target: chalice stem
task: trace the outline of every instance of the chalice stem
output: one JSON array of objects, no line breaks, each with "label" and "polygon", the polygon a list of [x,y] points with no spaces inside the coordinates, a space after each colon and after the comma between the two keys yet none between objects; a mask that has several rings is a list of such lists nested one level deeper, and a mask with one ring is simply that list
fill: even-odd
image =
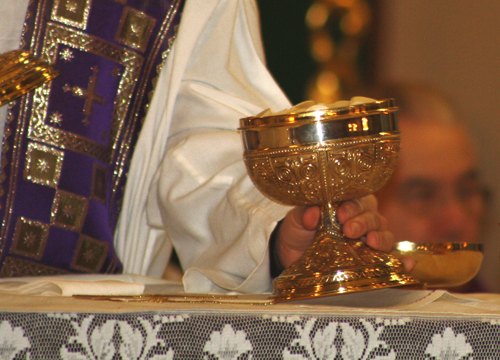
[{"label": "chalice stem", "polygon": [[335,239],[342,239],[343,235],[341,227],[337,219],[337,210],[340,204],[339,202],[332,202],[328,201],[320,206],[321,214],[320,226],[319,227],[318,232],[328,234]]}]

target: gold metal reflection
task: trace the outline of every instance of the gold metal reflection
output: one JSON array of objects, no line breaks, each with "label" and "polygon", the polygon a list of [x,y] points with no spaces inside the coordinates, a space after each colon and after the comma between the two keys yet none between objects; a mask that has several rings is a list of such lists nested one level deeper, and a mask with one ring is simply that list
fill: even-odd
[{"label": "gold metal reflection", "polygon": [[460,286],[468,282],[474,278],[480,270],[484,255],[483,244],[466,242],[458,243],[447,242],[441,243],[416,243],[408,241],[402,241],[397,244],[393,253],[399,257],[413,258],[416,264],[410,274],[424,284],[429,288],[451,288]]},{"label": "gold metal reflection", "polygon": [[0,55],[0,106],[9,102],[23,95],[56,77],[58,73],[51,65],[46,62],[35,57],[27,51],[15,50]]}]

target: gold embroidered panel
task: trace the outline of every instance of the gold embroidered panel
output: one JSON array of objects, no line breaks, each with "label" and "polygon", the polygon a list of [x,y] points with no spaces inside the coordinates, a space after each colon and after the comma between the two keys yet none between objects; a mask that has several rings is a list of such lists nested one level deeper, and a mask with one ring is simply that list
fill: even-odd
[{"label": "gold embroidered panel", "polygon": [[64,158],[64,152],[59,150],[36,143],[30,142],[28,145],[28,150],[26,154],[26,165],[24,173],[24,176],[26,180],[42,185],[49,186],[54,188],[57,187],[61,173],[62,165]]},{"label": "gold embroidered panel", "polygon": [[52,12],[51,18],[54,20],[64,24],[70,26],[76,27],[82,29],[86,29],[91,5],[91,0],[55,0]]},{"label": "gold embroidered panel", "polygon": [[[114,103],[113,122],[108,136],[102,136],[93,140],[67,130],[61,129],[64,120],[55,113],[48,114],[48,109],[53,83],[47,84],[35,90],[33,112],[30,121],[30,130],[29,137],[35,140],[73,151],[91,155],[104,162],[110,162],[116,148],[116,144],[124,129],[124,120],[129,110],[130,101],[144,60],[139,54],[125,48],[118,47],[108,42],[85,33],[64,27],[58,24],[49,24],[44,44],[42,58],[54,64],[60,59],[64,62],[71,62],[76,52],[93,54],[107,59],[117,65],[111,75],[119,83],[116,94],[112,94]],[[67,83],[63,84],[62,92],[75,97],[85,97],[85,102],[80,115],[83,124],[89,122],[86,112],[87,101],[93,101],[97,94],[89,92],[96,72],[95,68],[89,68],[89,81],[86,89]]]},{"label": "gold embroidered panel", "polygon": [[49,225],[40,222],[27,219],[23,217],[19,217],[17,222],[12,249],[13,253],[36,259],[40,259],[43,256],[48,237]]},{"label": "gold embroidered panel", "polygon": [[56,79],[41,86],[11,105],[5,129],[0,178],[0,213],[3,225],[0,229],[0,276],[51,274],[71,272],[117,272],[122,267],[113,247],[113,235],[121,204],[130,159],[160,71],[173,43],[183,0],[155,0],[145,2],[141,0],[30,0],[23,35],[22,48],[55,67],[59,75]]}]

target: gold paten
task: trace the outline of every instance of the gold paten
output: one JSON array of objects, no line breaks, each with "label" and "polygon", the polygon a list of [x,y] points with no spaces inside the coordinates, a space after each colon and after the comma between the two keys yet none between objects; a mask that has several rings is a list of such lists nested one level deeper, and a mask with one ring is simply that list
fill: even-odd
[{"label": "gold paten", "polygon": [[428,288],[451,288],[460,286],[465,284],[475,277],[479,271],[483,260],[483,245],[480,243],[472,243],[468,242],[456,243],[449,242],[439,243],[416,243],[408,241],[402,241],[397,244],[394,254],[398,256],[412,257],[416,263],[410,274],[420,281]]},{"label": "gold paten", "polygon": [[243,295],[223,294],[212,294],[180,293],[178,294],[160,294],[128,295],[118,295],[114,296],[104,295],[73,295],[73,297],[82,299],[91,300],[113,301],[120,302],[137,302],[160,303],[183,303],[194,304],[198,303],[205,304],[224,304],[247,305],[270,305],[274,304],[274,299],[272,296],[265,294],[247,294]]},{"label": "gold paten", "polygon": [[0,55],[0,106],[5,104],[25,94],[43,84],[50,81],[58,75],[58,72],[47,63],[31,55],[28,51],[14,50]]},{"label": "gold paten", "polygon": [[303,299],[413,284],[419,283],[404,272],[402,264],[395,256],[369,248],[362,241],[346,239],[336,218],[336,210],[340,202],[372,193],[381,188],[392,173],[397,161],[399,150],[399,134],[395,116],[396,108],[392,99],[338,108],[328,108],[292,113],[244,118],[240,122],[245,151],[244,156],[249,175],[258,189],[272,200],[288,205],[318,205],[322,211],[321,223],[313,243],[300,259],[273,281],[273,294],[276,301]]}]

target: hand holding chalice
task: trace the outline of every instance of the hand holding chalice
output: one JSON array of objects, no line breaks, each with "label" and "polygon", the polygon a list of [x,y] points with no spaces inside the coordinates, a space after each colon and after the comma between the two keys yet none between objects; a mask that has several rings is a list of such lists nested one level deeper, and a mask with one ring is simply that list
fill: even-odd
[{"label": "hand holding chalice", "polygon": [[249,175],[258,189],[272,200],[288,205],[318,205],[321,210],[321,222],[313,243],[299,260],[293,264],[274,280],[273,290],[276,300],[293,300],[412,284],[417,282],[405,274],[401,262],[392,255],[371,249],[359,240],[351,240],[344,237],[336,217],[336,209],[341,201],[363,196],[379,189],[391,175],[397,160],[399,148],[399,134],[395,114],[397,109],[392,99],[379,101],[363,98],[354,98],[350,101],[345,101],[326,106],[307,102],[286,111],[274,114],[264,113],[240,120],[245,152],[244,157]]}]

